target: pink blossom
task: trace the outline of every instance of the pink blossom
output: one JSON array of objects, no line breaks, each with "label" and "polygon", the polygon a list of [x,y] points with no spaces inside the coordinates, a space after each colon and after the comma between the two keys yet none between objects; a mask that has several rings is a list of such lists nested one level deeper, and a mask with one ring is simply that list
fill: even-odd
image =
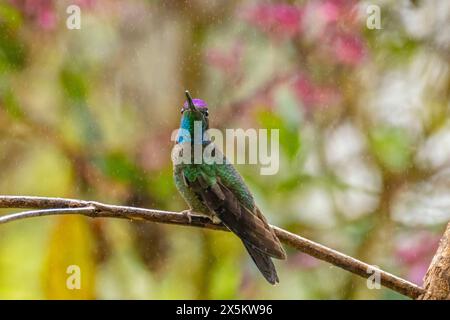
[{"label": "pink blossom", "polygon": [[56,17],[53,11],[49,9],[50,10],[44,10],[36,17],[37,19],[38,25],[42,28],[46,30],[50,30],[53,29],[56,24]]},{"label": "pink blossom", "polygon": [[294,267],[295,268],[300,267],[306,269],[311,269],[315,268],[319,266],[319,260],[311,256],[307,255],[303,253],[297,253],[292,256],[288,258],[288,264]]},{"label": "pink blossom", "polygon": [[303,11],[295,5],[283,4],[259,4],[244,10],[243,15],[244,20],[277,39],[289,39],[300,33],[301,29],[301,22],[303,14]]},{"label": "pink blossom", "polygon": [[336,58],[338,62],[345,64],[352,65],[357,65],[362,61],[366,54],[366,49],[361,38],[359,36],[353,35],[343,34],[335,37],[332,41],[333,50]]},{"label": "pink blossom", "polygon": [[402,263],[407,264],[412,264],[421,260],[430,258],[434,253],[437,249],[440,237],[436,235],[424,231],[417,234],[413,236],[403,239],[397,243],[395,252],[397,257]]},{"label": "pink blossom", "polygon": [[330,86],[318,85],[314,83],[305,75],[300,76],[294,81],[293,88],[299,98],[302,102],[305,107],[309,109],[316,107],[326,107],[335,104],[339,101],[340,97],[339,93],[336,88]]},{"label": "pink blossom", "polygon": [[346,24],[355,22],[357,11],[357,2],[353,0],[325,0],[319,2],[316,7],[317,12],[317,16],[326,24],[333,23],[344,23]]},{"label": "pink blossom", "polygon": [[[47,30],[52,30],[56,27],[58,22],[57,15],[55,7],[56,1],[54,0],[10,0],[10,3],[16,7],[17,9],[21,11],[24,17],[30,20],[35,24],[42,29]],[[75,4],[83,8],[92,8],[95,4],[97,0],[75,0],[73,4]]]},{"label": "pink blossom", "polygon": [[[360,64],[366,56],[367,52],[364,40],[357,31],[361,29],[361,24],[358,18],[357,2],[352,0],[323,0],[308,4],[305,8],[308,16],[315,17],[311,20],[314,26],[320,26],[314,35],[318,49],[331,57],[332,62],[353,66]],[[316,17],[319,21],[315,21]]]},{"label": "pink blossom", "polygon": [[206,55],[206,62],[212,66],[223,72],[228,75],[233,76],[237,76],[240,69],[243,52],[243,45],[240,43],[235,43],[230,50],[226,51],[216,48],[212,48],[207,50]]},{"label": "pink blossom", "polygon": [[413,264],[408,271],[407,275],[407,279],[412,282],[418,285],[422,285],[424,277],[428,269],[429,263],[432,261],[426,262],[424,261],[420,263]]},{"label": "pink blossom", "polygon": [[305,77],[301,77],[295,82],[294,87],[298,95],[306,105],[316,104],[317,100],[316,93],[316,89],[309,80],[308,81]]},{"label": "pink blossom", "polygon": [[407,279],[417,284],[421,284],[424,276],[435,252],[438,246],[440,237],[429,232],[424,231],[411,236],[406,236],[397,241],[395,252],[396,257],[402,265],[408,268],[407,273]]},{"label": "pink blossom", "polygon": [[325,23],[333,22],[337,21],[341,15],[342,13],[341,7],[338,1],[325,1],[320,4],[318,9],[320,16]]},{"label": "pink blossom", "polygon": [[41,29],[50,30],[56,26],[57,20],[53,0],[11,0],[11,4],[15,6],[22,12],[24,16],[28,18],[38,25]]}]

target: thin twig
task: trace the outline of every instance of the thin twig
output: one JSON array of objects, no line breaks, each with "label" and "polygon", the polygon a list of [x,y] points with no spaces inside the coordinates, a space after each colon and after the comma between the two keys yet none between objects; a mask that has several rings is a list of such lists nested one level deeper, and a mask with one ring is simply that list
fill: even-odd
[{"label": "thin twig", "polygon": [[83,215],[88,215],[88,216],[96,211],[96,208],[92,207],[83,207],[81,208],[76,208],[54,209],[50,209],[34,210],[5,215],[0,217],[0,224],[11,222],[17,220],[21,220],[26,218],[46,216],[53,215],[78,214]]},{"label": "thin twig", "polygon": [[[199,227],[217,230],[228,231],[222,224],[215,224],[207,217],[196,215],[187,215],[183,213],[133,207],[110,205],[92,201],[60,198],[35,197],[30,196],[0,196],[0,208],[26,208],[38,210],[9,214],[0,217],[0,224],[31,217],[67,214],[78,214],[94,218],[103,217],[150,221],[160,223]],[[381,284],[399,293],[414,299],[425,292],[425,290],[410,282],[332,249],[272,225],[280,241],[302,252],[365,278],[371,277],[376,269],[379,273]]]}]

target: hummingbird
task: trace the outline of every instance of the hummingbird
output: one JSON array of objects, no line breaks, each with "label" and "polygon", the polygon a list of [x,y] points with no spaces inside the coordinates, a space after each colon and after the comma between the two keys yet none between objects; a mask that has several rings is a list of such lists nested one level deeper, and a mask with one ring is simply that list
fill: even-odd
[{"label": "hummingbird", "polygon": [[[256,204],[252,194],[240,174],[208,137],[205,133],[209,128],[208,108],[206,102],[200,99],[192,99],[188,91],[184,91],[187,99],[181,109],[181,117],[180,128],[176,141],[175,147],[172,153],[174,181],[177,189],[188,205],[190,209],[185,212],[187,214],[192,212],[207,216],[215,223],[222,223],[232,232],[239,237],[250,256],[266,280],[271,284],[277,284],[279,280],[272,258],[285,259],[286,254],[279,240]],[[221,159],[222,161],[211,162],[203,161],[179,161],[185,149],[179,147],[184,144],[188,146],[187,151],[200,147],[202,151],[209,147],[215,159]],[[201,129],[201,134],[193,133],[196,127]],[[193,153],[191,152],[190,160],[193,160]]]}]

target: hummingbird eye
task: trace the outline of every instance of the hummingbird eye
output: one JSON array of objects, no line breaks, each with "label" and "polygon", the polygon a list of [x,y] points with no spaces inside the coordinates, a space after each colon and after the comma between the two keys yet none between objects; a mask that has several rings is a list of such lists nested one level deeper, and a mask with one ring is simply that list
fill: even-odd
[{"label": "hummingbird eye", "polygon": [[209,113],[208,110],[204,110],[206,111],[203,111],[204,116],[208,117]]}]

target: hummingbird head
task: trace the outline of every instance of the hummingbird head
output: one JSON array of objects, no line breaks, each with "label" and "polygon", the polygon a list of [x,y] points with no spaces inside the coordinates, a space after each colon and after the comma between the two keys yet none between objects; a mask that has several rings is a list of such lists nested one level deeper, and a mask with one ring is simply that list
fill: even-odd
[{"label": "hummingbird head", "polygon": [[208,110],[206,102],[200,99],[192,99],[188,90],[186,90],[185,93],[187,100],[185,101],[181,111],[183,113],[188,110],[191,111],[198,111],[203,112],[207,117],[208,113]]},{"label": "hummingbird head", "polygon": [[185,101],[181,110],[183,117],[186,113],[194,117],[198,120],[206,119],[207,121],[208,114],[208,110],[206,102],[200,99],[192,99],[188,90],[186,90],[185,93],[187,100]]},{"label": "hummingbird head", "polygon": [[[194,137],[194,128],[196,127],[202,130],[198,133],[202,140],[203,138],[204,132],[208,129],[209,125],[208,116],[208,110],[206,102],[200,99],[192,99],[189,92],[186,89],[185,94],[187,99],[183,105],[181,109],[181,120],[180,129],[182,129],[186,132],[189,132],[191,138],[190,141],[193,141]],[[186,134],[182,134],[178,136],[177,142],[188,142],[189,140]]]}]

